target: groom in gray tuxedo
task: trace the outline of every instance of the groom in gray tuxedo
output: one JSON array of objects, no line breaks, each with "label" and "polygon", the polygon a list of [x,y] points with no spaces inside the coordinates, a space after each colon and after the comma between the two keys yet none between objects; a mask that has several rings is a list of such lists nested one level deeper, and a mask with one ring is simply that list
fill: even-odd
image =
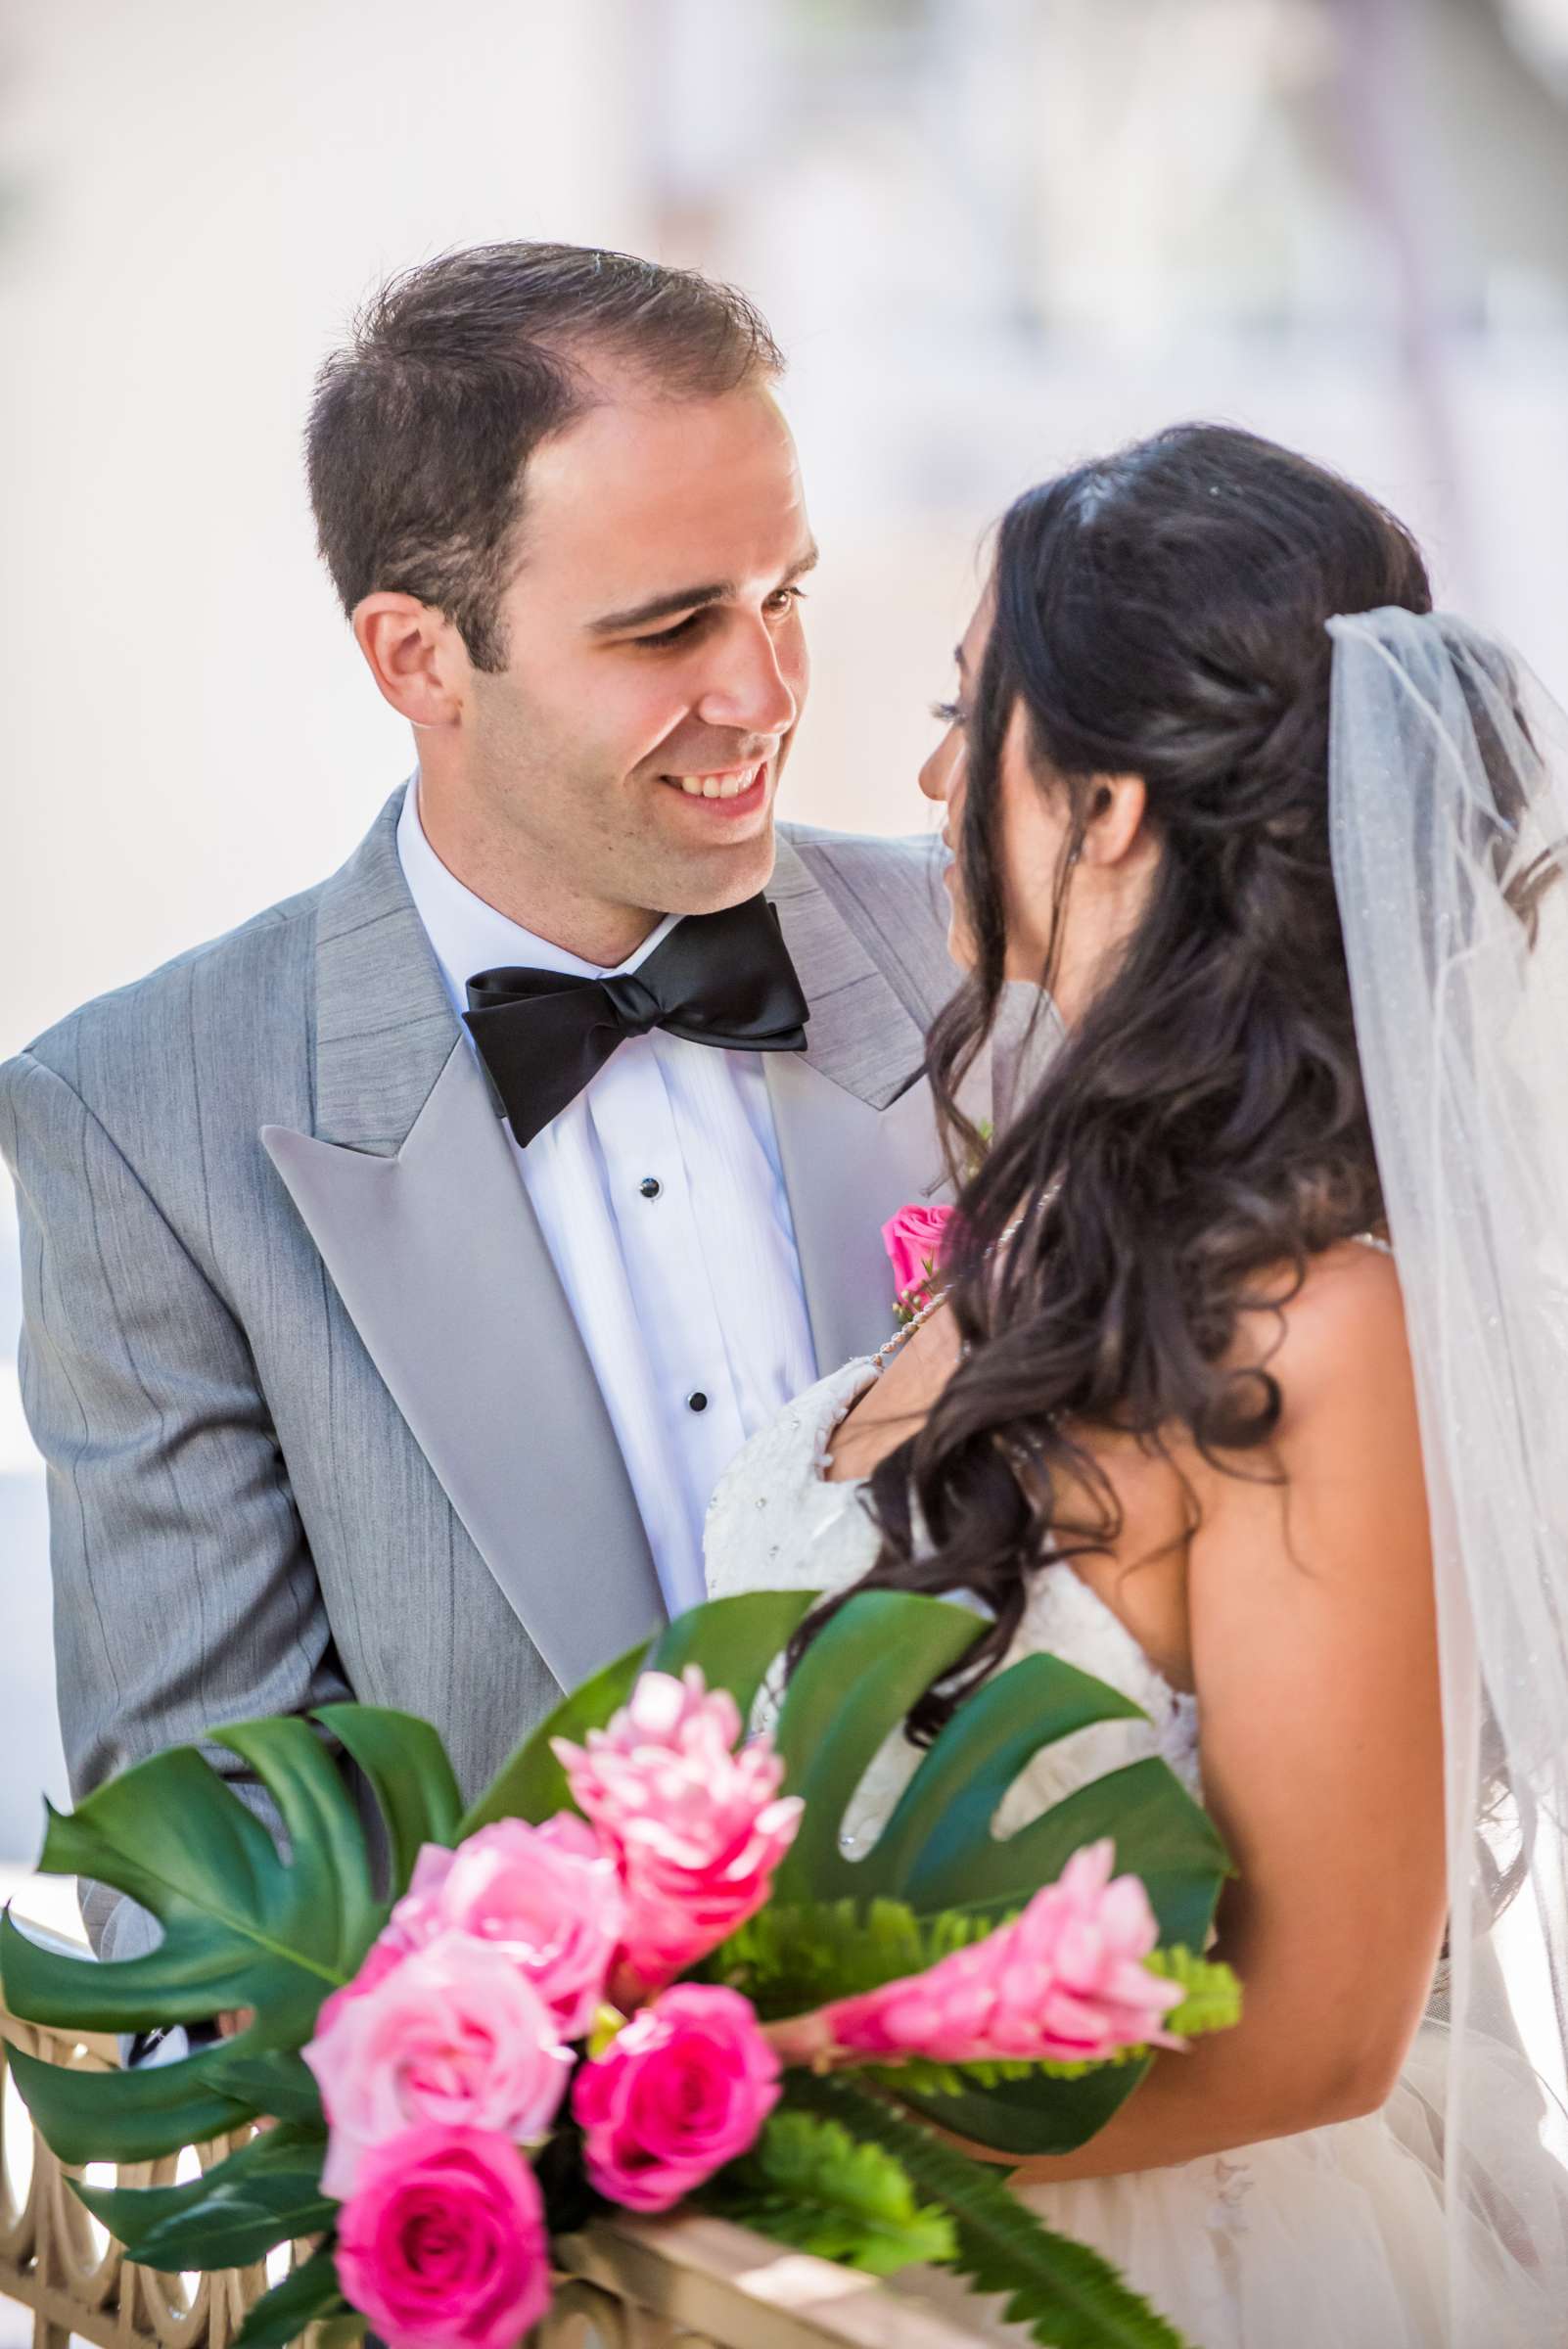
[{"label": "groom in gray tuxedo", "polygon": [[[727,288],[616,254],[517,243],[444,257],[392,284],[322,371],[308,429],[310,482],[323,553],[378,690],[413,725],[419,767],[335,876],[60,1023],[0,1072],[0,1141],[19,1187],[24,1267],[26,1412],[49,1470],[61,1715],[74,1790],[214,1725],[352,1696],[430,1716],[472,1791],[567,1687],[701,1593],[702,1511],[727,1457],[796,1391],[888,1334],[893,1300],[878,1225],[940,1180],[922,1036],[952,986],[939,847],[774,827],[774,802],[807,684],[801,585],[815,558],[791,439],[770,391],[782,363],[761,318]],[[106,1956],[138,1946],[138,1912],[92,1892],[87,1921]]]}]

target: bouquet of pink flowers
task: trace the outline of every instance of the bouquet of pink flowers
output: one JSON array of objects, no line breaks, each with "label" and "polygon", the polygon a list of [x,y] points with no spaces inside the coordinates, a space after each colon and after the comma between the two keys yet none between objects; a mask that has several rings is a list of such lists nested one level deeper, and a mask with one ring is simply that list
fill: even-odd
[{"label": "bouquet of pink flowers", "polygon": [[[871,1751],[974,1633],[965,1611],[899,1593],[865,1593],[833,1616],[788,1686],[775,1737],[746,1726],[769,1666],[809,1601],[803,1594],[760,1593],[700,1608],[567,1700],[467,1815],[430,1726],[375,1708],[333,1706],[318,1718],[372,1788],[392,1837],[393,1897],[375,1897],[366,1844],[327,1744],[297,1720],[217,1731],[272,1792],[289,1857],[191,1748],[156,1758],[52,1820],[43,1863],[116,1882],[160,1914],[165,1939],[149,1957],[96,1967],[37,1949],[7,1918],[0,1944],[8,2001],[22,2016],[125,2029],[244,2004],[253,2017],[237,2036],[157,2072],[89,2078],[16,2057],[18,2082],[47,2139],[68,2161],[139,2158],[267,2116],[274,2123],[187,2186],[79,2192],[138,2259],[162,2269],[240,2264],[305,2236],[318,2247],[253,2310],[243,2340],[279,2345],[324,2318],[360,2316],[394,2349],[511,2349],[550,2304],[552,2235],[608,2207],[661,2213],[694,2198],[790,2243],[884,2272],[917,2260],[951,2265],[1011,2301],[1040,2341],[1174,2342],[1175,2334],[1091,2251],[1054,2235],[1008,2194],[1000,2174],[922,2125],[921,2112],[1012,2152],[1083,2141],[1135,2086],[1153,2051],[1235,2019],[1234,1980],[1171,1937],[1136,1871],[1114,1872],[1119,1814],[1130,1846],[1159,1845],[1161,1908],[1199,1943],[1225,1865],[1212,1828],[1159,1763],[1114,1773],[1004,1845],[985,1831],[1021,1761],[1056,1734],[1130,1708],[1113,1691],[1048,1657],[996,1676],[935,1744],[871,1856],[852,1865],[839,1849],[838,1823]],[[825,1708],[851,1659],[861,1665],[853,1719]]]}]

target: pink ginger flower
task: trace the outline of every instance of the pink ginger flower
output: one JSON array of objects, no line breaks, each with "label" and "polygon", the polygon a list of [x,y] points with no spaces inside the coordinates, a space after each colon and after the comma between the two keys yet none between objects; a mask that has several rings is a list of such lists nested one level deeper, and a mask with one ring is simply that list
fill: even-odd
[{"label": "pink ginger flower", "polygon": [[584,2131],[583,2153],[588,2180],[598,2190],[623,2206],[640,2211],[665,2210],[753,2144],[780,2093],[780,2065],[745,1997],[730,1988],[682,1983],[668,1990],[637,2013],[599,2057],[580,2066],[574,2083],[573,2111]]},{"label": "pink ginger flower", "polygon": [[651,1671],[639,1676],[627,1704],[603,1730],[590,1730],[582,1747],[559,1738],[553,1744],[576,1801],[618,1860],[627,1905],[623,1937],[623,1968],[633,1994],[660,1988],[722,1941],[766,1901],[774,1871],[797,1832],[803,1806],[799,1799],[778,1797],[784,1768],[765,1732],[740,1744],[743,1723],[728,1691],[708,1689],[700,1667],[688,1666],[681,1679]]},{"label": "pink ginger flower", "polygon": [[582,1819],[563,1812],[537,1827],[515,1818],[479,1829],[454,1851],[427,1844],[419,1856],[408,1892],[393,1911],[389,1932],[418,1948],[444,1931],[458,1930],[500,1949],[513,1959],[554,2015],[561,2039],[577,2040],[591,2028],[623,1929],[625,1907],[615,1859]]},{"label": "pink ginger flower", "polygon": [[1164,2018],[1184,1995],[1180,1986],[1150,1973],[1141,1961],[1155,1949],[1159,1930],[1141,1881],[1130,1873],[1112,1881],[1114,1844],[1104,1839],[1074,1854],[1057,1882],[1038,1891],[1017,1920],[927,1969],[769,2028],[768,2038],[785,2062],[830,2064],[844,2059],[893,2063],[913,2054],[952,2064],[1000,2059],[1096,2061],[1128,2047],[1182,2045],[1163,2028]]}]

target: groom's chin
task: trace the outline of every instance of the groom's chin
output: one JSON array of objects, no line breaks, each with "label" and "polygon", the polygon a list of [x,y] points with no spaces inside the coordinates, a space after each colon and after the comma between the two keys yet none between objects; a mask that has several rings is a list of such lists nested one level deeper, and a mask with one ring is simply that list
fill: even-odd
[{"label": "groom's chin", "polygon": [[691,872],[682,889],[689,901],[678,905],[671,903],[666,909],[670,912],[715,913],[744,902],[765,890],[772,878],[776,860],[776,844],[771,822],[757,840],[736,846],[724,853],[721,861],[714,859],[705,873]]},{"label": "groom's chin", "polygon": [[716,835],[709,842],[667,844],[661,860],[663,888],[659,902],[666,913],[692,914],[716,912],[750,899],[767,887],[774,870],[777,845],[771,806],[758,822],[755,818],[740,838]]}]

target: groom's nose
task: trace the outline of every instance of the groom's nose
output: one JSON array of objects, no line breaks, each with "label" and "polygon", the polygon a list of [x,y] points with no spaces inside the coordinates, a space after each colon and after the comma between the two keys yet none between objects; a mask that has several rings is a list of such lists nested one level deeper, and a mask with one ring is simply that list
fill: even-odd
[{"label": "groom's nose", "polygon": [[785,649],[761,621],[732,626],[715,647],[712,665],[693,714],[710,726],[750,734],[781,736],[793,727],[804,693],[805,657],[781,658]]}]

